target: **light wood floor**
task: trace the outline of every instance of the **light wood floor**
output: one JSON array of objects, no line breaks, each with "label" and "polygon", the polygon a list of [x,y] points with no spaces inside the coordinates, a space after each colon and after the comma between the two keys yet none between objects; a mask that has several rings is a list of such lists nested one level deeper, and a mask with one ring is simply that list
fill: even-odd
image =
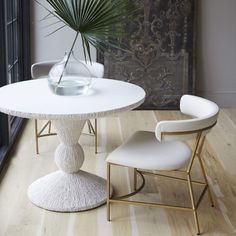
[{"label": "light wood floor", "polygon": [[[53,153],[58,142],[56,137],[45,138],[40,141],[40,155],[36,155],[34,149],[33,121],[29,121],[20,141],[12,155],[8,170],[0,184],[0,236],[39,236],[43,235],[52,236],[69,236],[73,235],[86,236],[100,235],[105,236],[151,236],[155,235],[168,236],[176,236],[195,235],[195,227],[192,213],[172,210],[166,210],[158,208],[140,207],[117,205],[112,205],[112,223],[106,221],[106,210],[105,206],[89,211],[77,213],[58,213],[46,211],[31,204],[27,197],[27,188],[31,182],[57,169],[53,159]],[[208,136],[203,152],[206,169],[215,202],[215,208],[211,207],[206,194],[199,209],[200,226],[203,234],[216,236],[221,235],[236,235],[236,109],[223,109],[220,113],[218,124]],[[181,117],[178,111],[135,111],[123,114],[118,117],[103,118],[99,120],[99,154],[95,156],[92,137],[82,136],[80,142],[84,147],[86,158],[83,169],[105,177],[106,170],[105,161],[106,155],[119,145],[137,129],[153,131],[157,121],[164,119],[177,119]],[[173,184],[168,180],[148,178],[146,188],[142,191],[141,196],[149,199],[173,202],[179,201],[183,204],[189,204],[187,188],[182,182]],[[132,170],[115,167],[112,176],[116,194],[130,189],[131,184],[126,182],[132,179]],[[196,164],[194,176],[199,177]],[[200,192],[197,187],[195,193]]]}]

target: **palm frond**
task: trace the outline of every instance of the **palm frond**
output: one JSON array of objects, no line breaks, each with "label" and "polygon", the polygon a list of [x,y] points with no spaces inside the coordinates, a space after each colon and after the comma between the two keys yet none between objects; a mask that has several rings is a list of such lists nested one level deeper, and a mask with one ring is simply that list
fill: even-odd
[{"label": "palm frond", "polygon": [[44,7],[44,8],[48,10],[50,15],[52,15],[75,31],[77,33],[81,35],[84,54],[86,59],[88,55],[89,60],[91,61],[90,45],[94,46],[97,50],[105,50],[107,46],[112,47],[118,48],[122,47],[122,46],[117,39],[119,37],[124,33],[124,24],[134,16],[134,13],[138,10],[137,4],[135,4],[135,0],[46,0],[53,9],[54,10],[50,10]]}]

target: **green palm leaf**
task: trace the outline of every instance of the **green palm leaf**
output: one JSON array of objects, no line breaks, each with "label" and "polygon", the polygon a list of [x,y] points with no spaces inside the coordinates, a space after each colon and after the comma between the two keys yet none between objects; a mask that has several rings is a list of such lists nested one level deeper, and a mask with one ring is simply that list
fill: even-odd
[{"label": "green palm leaf", "polygon": [[[131,19],[134,14],[136,10],[138,10],[134,2],[136,0],[67,0],[46,0],[52,8],[53,10],[46,9],[48,10],[50,15],[52,15],[58,19],[76,32],[76,40],[79,34],[81,35],[83,48],[85,59],[88,57],[91,62],[90,45],[93,45],[97,50],[104,49],[108,46],[117,47],[121,47],[118,42],[117,37],[123,36],[124,30],[124,23]],[[74,48],[74,42],[73,44],[71,50]]]}]

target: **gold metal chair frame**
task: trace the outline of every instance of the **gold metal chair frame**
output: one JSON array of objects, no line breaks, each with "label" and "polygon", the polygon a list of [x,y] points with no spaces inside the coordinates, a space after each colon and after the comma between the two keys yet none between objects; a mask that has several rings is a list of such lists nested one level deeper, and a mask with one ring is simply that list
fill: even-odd
[{"label": "gold metal chair frame", "polygon": [[[202,137],[202,132],[212,128],[216,123],[206,128],[192,131],[174,132],[163,132],[162,137],[165,135],[184,135],[197,133],[195,144],[193,150],[192,156],[186,169],[184,170],[175,170],[167,171],[174,173],[185,174],[186,178],[175,177],[141,170],[134,168],[134,191],[130,193],[120,196],[110,196],[111,188],[111,165],[123,166],[118,164],[107,163],[107,216],[107,220],[110,221],[111,219],[111,211],[110,207],[111,203],[129,204],[133,205],[144,206],[158,207],[165,208],[188,211],[192,211],[194,215],[195,222],[197,235],[200,235],[200,231],[197,211],[200,204],[207,190],[212,207],[214,207],[214,203],[207,179],[203,162],[201,156],[203,145],[204,145],[205,137],[206,136]],[[190,197],[191,203],[191,207],[185,207],[176,205],[172,205],[155,203],[141,201],[125,200],[141,191],[145,184],[145,180],[144,175],[147,175],[163,177],[172,180],[187,182],[189,190]],[[193,164],[196,157],[198,157],[203,176],[205,182],[193,181],[191,177],[191,172]],[[193,192],[193,184],[205,186],[204,187],[198,199],[196,202]],[[140,185],[137,189],[137,174],[139,174],[142,180]]]},{"label": "gold metal chair frame", "polygon": [[[51,120],[47,121],[45,125],[39,130],[38,127],[38,123],[36,119],[35,121],[35,136],[36,150],[36,154],[39,154],[39,138],[55,135],[57,135],[56,133],[52,133],[51,130]],[[97,119],[94,119],[94,128],[90,120],[88,120],[86,121],[88,126],[89,133],[82,133],[88,135],[93,135],[95,139],[95,154],[97,154],[98,139],[97,134]],[[42,133],[47,129],[48,128],[47,132],[46,133]]]}]

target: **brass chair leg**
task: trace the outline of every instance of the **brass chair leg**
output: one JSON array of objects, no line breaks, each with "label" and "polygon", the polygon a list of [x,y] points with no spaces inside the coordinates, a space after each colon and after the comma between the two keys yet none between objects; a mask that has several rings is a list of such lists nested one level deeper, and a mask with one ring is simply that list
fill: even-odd
[{"label": "brass chair leg", "polygon": [[51,129],[52,121],[50,120],[48,124],[49,125],[48,130],[49,135],[51,133]]},{"label": "brass chair leg", "polygon": [[35,120],[35,138],[36,150],[36,154],[39,154],[39,150],[38,135],[38,127],[37,120]]},{"label": "brass chair leg", "polygon": [[207,191],[208,189],[208,194],[211,204],[212,207],[214,207],[214,203],[210,188],[206,175],[204,165],[200,156],[198,156],[198,158],[200,165],[203,175],[203,176],[208,187]]},{"label": "brass chair leg", "polygon": [[138,169],[134,168],[134,191],[138,190],[137,189],[137,170]]},{"label": "brass chair leg", "polygon": [[193,211],[195,223],[196,227],[197,235],[200,235],[199,221],[198,220],[197,210],[195,206],[194,196],[193,191],[191,179],[190,173],[188,173],[187,176],[189,190],[191,201],[191,203]]},{"label": "brass chair leg", "polygon": [[110,174],[111,164],[109,163],[107,163],[107,221],[110,221]]},{"label": "brass chair leg", "polygon": [[94,133],[95,137],[95,154],[99,153],[98,152],[97,148],[98,150],[98,138],[97,125],[97,119],[95,119],[95,125],[94,130],[95,128],[95,135]]},{"label": "brass chair leg", "polygon": [[94,122],[94,128],[90,120],[87,120],[88,130],[89,128],[89,134],[94,134],[95,140],[95,154],[99,153],[98,152],[97,148],[98,144],[97,128],[97,119],[95,119]]},{"label": "brass chair leg", "polygon": [[204,165],[202,159],[201,160],[201,155],[203,147],[205,140],[205,135],[204,138],[203,138],[199,149],[198,158],[202,172],[203,176],[205,180],[206,185],[207,183],[208,190],[207,188],[208,192],[209,198],[211,202],[211,206],[214,207],[214,203],[210,188],[207,178]]},{"label": "brass chair leg", "polygon": [[87,120],[87,122],[89,133],[90,135],[92,133],[91,124],[90,120]]}]

